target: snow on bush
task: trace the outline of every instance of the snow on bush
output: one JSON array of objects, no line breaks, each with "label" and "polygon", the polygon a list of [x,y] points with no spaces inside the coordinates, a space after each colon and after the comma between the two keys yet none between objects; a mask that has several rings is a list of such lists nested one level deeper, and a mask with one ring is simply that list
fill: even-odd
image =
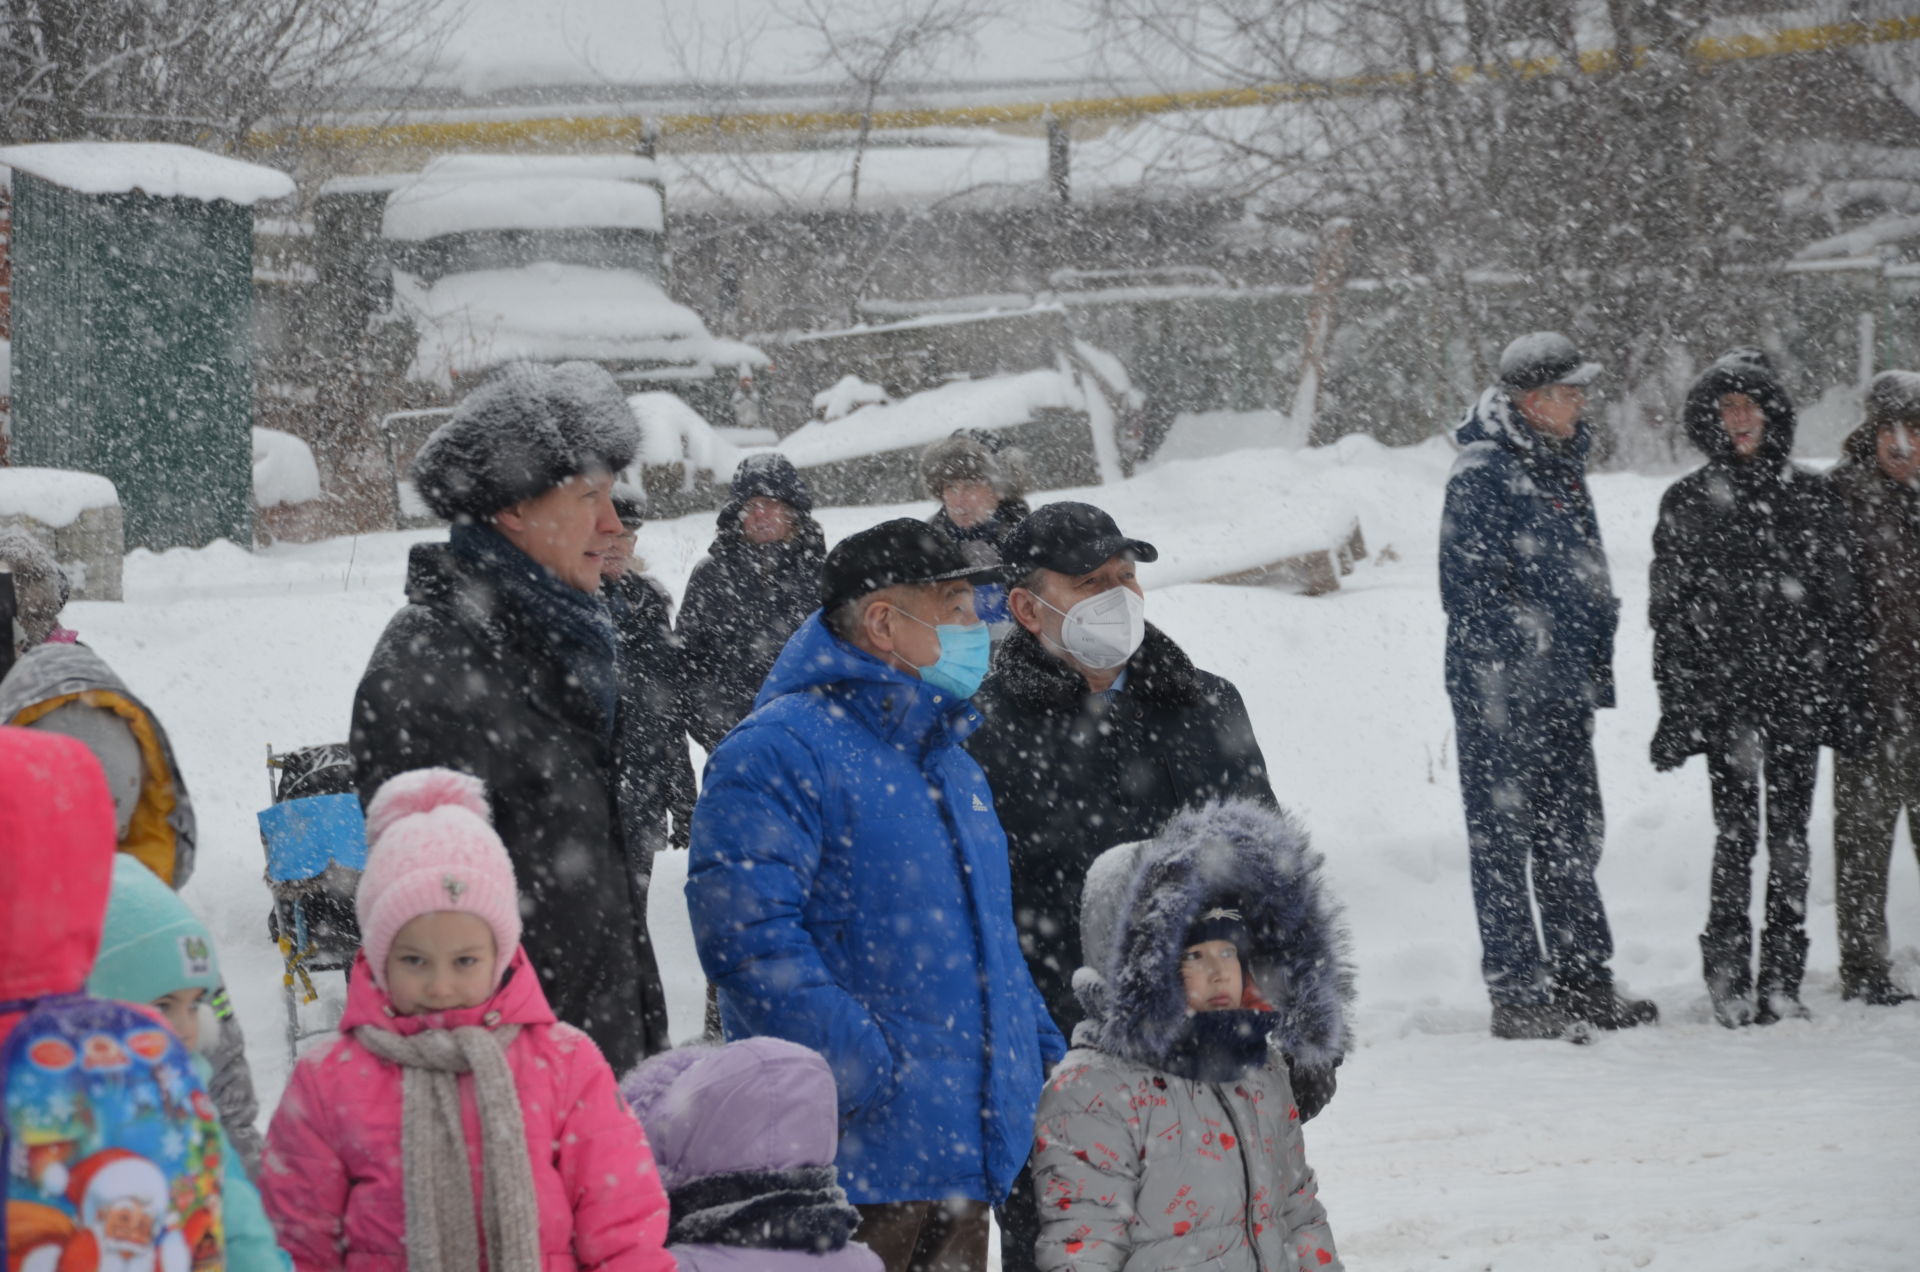
[{"label": "snow on bush", "polygon": [[920,448],[963,428],[995,430],[1024,424],[1039,410],[1049,408],[1084,410],[1086,404],[1081,390],[1071,376],[1053,368],[1012,375],[950,383],[895,402],[864,406],[835,421],[813,421],[786,437],[776,448],[800,469],[907,448]]},{"label": "snow on bush", "polygon": [[0,164],[20,169],[61,187],[89,194],[118,194],[138,191],[153,197],[181,197],[207,201],[222,199],[244,205],[290,196],[296,191],[293,179],[280,171],[186,146],[167,143],[70,143],[38,144],[0,148]]},{"label": "snow on bush", "polygon": [[849,373],[827,389],[815,394],[812,400],[815,418],[826,421],[839,420],[861,406],[888,403],[889,397],[885,389]]},{"label": "snow on bush", "polygon": [[735,445],[717,435],[715,429],[684,400],[669,392],[652,391],[631,395],[627,400],[641,428],[642,441],[633,466],[625,473],[628,480],[640,485],[638,470],[642,466],[684,465],[683,486],[691,490],[699,470],[709,471],[718,482],[729,479],[741,453]]},{"label": "snow on bush", "polygon": [[305,441],[288,433],[256,426],[252,431],[252,479],[254,504],[262,508],[307,502],[321,497],[321,483],[317,463],[311,449]]},{"label": "snow on bush", "polygon": [[91,473],[45,468],[23,467],[0,467],[0,516],[26,516],[50,528],[59,529],[71,525],[90,509],[118,506],[117,489],[108,478]]}]

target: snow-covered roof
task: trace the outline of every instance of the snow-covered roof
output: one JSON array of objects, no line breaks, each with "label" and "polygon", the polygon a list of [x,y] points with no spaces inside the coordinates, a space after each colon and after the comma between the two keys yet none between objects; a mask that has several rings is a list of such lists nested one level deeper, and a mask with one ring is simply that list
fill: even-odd
[{"label": "snow-covered roof", "polygon": [[47,526],[58,529],[70,525],[89,509],[116,506],[119,502],[116,488],[109,478],[92,473],[46,468],[0,466],[0,516],[27,516]]},{"label": "snow-covered roof", "polygon": [[642,182],[660,180],[659,166],[655,160],[632,154],[569,154],[549,155],[457,153],[437,157],[423,166],[420,176],[431,179],[460,176],[514,177],[550,179],[561,178],[593,178]]},{"label": "snow-covered roof", "polygon": [[485,230],[636,229],[660,234],[664,229],[664,211],[660,193],[654,187],[634,181],[576,176],[502,175],[477,173],[425,177],[390,194],[383,216],[382,234],[389,239],[418,241],[448,234]]},{"label": "snow-covered roof", "polygon": [[962,428],[994,430],[1023,424],[1042,408],[1085,409],[1085,397],[1071,376],[1058,370],[1044,369],[1024,373],[951,383],[893,402],[862,407],[833,422],[811,421],[782,440],[775,449],[802,468],[903,449],[923,447]]},{"label": "snow-covered roof", "polygon": [[539,262],[524,267],[451,274],[428,286],[404,271],[395,273],[395,307],[415,324],[419,340],[410,377],[450,387],[453,376],[473,373],[514,359],[693,364],[712,366],[766,365],[768,357],[753,346],[712,336],[694,311],[671,300],[652,279],[636,271]]},{"label": "snow-covered roof", "polygon": [[24,171],[58,186],[89,194],[117,194],[138,191],[154,197],[181,197],[205,201],[224,200],[243,205],[290,196],[296,188],[293,179],[277,170],[186,146],[168,143],[102,143],[45,143],[0,148],[0,165]]}]

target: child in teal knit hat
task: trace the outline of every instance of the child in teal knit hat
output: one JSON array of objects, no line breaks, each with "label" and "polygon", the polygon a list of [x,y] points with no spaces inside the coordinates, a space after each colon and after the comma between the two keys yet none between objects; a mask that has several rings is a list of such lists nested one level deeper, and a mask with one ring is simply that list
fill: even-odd
[{"label": "child in teal knit hat", "polygon": [[[93,996],[152,1006],[189,1048],[198,1077],[207,1082],[211,1069],[199,1048],[214,1041],[217,1030],[209,1000],[220,984],[218,961],[209,932],[178,895],[133,856],[118,853],[100,948],[85,988]],[[290,1272],[292,1262],[279,1248],[256,1191],[221,1128],[224,1165],[222,1192],[228,1268],[233,1272]]]}]

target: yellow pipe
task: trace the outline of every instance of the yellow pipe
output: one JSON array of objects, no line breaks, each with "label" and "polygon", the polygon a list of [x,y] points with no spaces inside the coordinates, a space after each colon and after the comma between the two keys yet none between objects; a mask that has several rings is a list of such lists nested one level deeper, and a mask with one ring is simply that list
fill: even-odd
[{"label": "yellow pipe", "polygon": [[[602,144],[632,147],[651,129],[661,136],[732,136],[785,132],[832,132],[858,129],[862,121],[857,112],[779,111],[719,116],[684,114],[655,117],[623,115],[404,123],[388,125],[318,125],[305,131],[309,140],[323,144],[408,146],[428,150],[481,149],[534,149]],[[936,127],[991,127],[1039,123],[1050,117],[1063,121],[1119,121],[1168,112],[1245,107],[1410,87],[1420,76],[1402,71],[1318,81],[1268,84],[1236,88],[1059,101],[875,111],[870,126],[890,130]],[[1920,38],[1920,16],[1799,27],[1763,35],[1700,39],[1692,48],[1693,58],[1706,65]],[[1523,79],[1560,74],[1561,58],[1513,59],[1502,69]],[[1596,74],[1614,68],[1617,52],[1610,48],[1580,52],[1576,62],[1581,73]],[[262,131],[249,136],[250,145],[265,149],[291,140],[285,131]],[[1451,67],[1449,78],[1462,83],[1487,73],[1477,65]],[[1635,66],[1645,60],[1645,48],[1631,51]]]}]

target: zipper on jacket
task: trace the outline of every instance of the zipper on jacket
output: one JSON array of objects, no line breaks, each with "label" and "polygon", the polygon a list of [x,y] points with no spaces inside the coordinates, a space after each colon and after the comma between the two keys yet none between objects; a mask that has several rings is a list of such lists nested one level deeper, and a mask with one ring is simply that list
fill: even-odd
[{"label": "zipper on jacket", "polygon": [[1252,1214],[1254,1202],[1254,1182],[1250,1166],[1250,1143],[1234,1115],[1230,1099],[1218,1083],[1210,1085],[1236,1138],[1243,1175],[1243,1193],[1245,1200],[1243,1211],[1243,1231],[1247,1239],[1257,1272],[1266,1272],[1266,1266],[1262,1258]]}]

